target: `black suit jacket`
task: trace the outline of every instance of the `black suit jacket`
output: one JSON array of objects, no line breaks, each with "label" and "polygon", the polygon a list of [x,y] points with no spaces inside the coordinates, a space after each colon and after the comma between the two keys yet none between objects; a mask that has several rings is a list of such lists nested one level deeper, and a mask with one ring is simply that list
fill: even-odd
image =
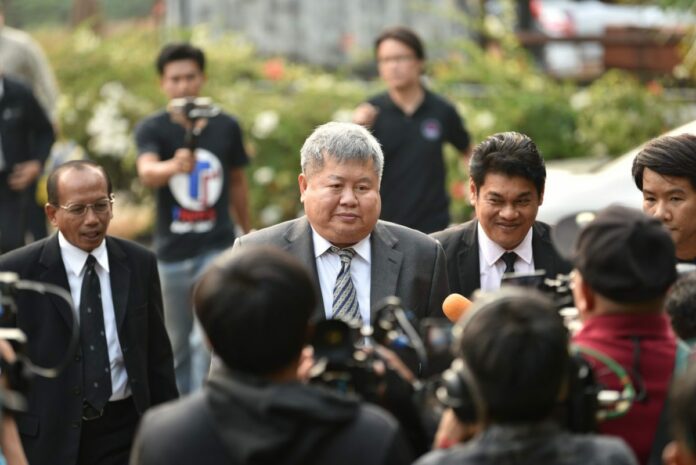
[{"label": "black suit jacket", "polygon": [[[371,233],[371,280],[370,299],[372,307],[385,297],[396,296],[400,298],[405,309],[412,310],[417,318],[432,317],[444,317],[442,310],[442,302],[448,293],[447,278],[443,251],[439,244],[424,234],[406,227],[379,220]],[[321,297],[310,223],[306,217],[300,217],[238,238],[234,247],[240,247],[246,244],[271,244],[282,248],[298,258],[312,273],[315,279],[318,301],[317,316],[325,317],[323,301]]]},{"label": "black suit jacket", "polygon": [[[479,253],[477,227],[478,221],[472,220],[463,224],[432,234],[442,245],[446,255],[449,283],[451,292],[461,294],[469,299],[474,291],[480,288],[480,276]],[[554,247],[550,235],[550,227],[544,223],[537,221],[532,225],[532,249],[535,269],[542,269],[546,271],[546,276],[553,279],[560,273],[568,273],[571,269],[571,265],[560,256]]]},{"label": "black suit jacket", "polygon": [[[134,403],[140,415],[150,406],[178,397],[174,375],[172,349],[164,326],[161,291],[154,253],[132,242],[107,236],[106,241],[109,260],[111,285],[118,335]],[[33,465],[74,465],[78,456],[82,410],[82,364],[79,348],[70,364],[54,379],[35,377],[28,395],[28,412],[17,416],[17,424],[29,462]],[[31,360],[42,366],[55,366],[64,358],[70,337],[73,321],[68,304],[58,297],[47,297],[36,293],[22,292],[17,297],[18,310],[17,324],[26,334],[28,339],[26,351]],[[22,279],[54,284],[69,291],[68,280],[61,254],[57,234],[48,238],[0,256],[0,271],[15,271]]]},{"label": "black suit jacket", "polygon": [[3,93],[0,99],[0,135],[4,159],[6,163],[5,171],[10,171],[15,164],[31,160],[38,160],[43,164],[49,155],[54,139],[54,133],[50,120],[28,87],[10,78],[0,76],[3,86]]}]

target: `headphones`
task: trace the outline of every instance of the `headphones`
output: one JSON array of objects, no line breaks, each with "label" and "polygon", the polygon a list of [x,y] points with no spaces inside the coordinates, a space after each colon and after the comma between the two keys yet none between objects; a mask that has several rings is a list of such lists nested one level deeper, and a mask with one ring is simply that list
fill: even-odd
[{"label": "headphones", "polygon": [[[488,407],[480,385],[468,363],[463,357],[457,356],[449,369],[443,372],[439,385],[435,391],[436,398],[445,406],[452,409],[459,420],[464,423],[486,423],[488,419]],[[522,301],[532,304],[543,296],[528,289],[512,286],[506,286],[493,293],[481,293],[476,299],[472,307],[457,323],[453,328],[453,337],[452,352],[457,353],[467,330],[472,321],[481,315],[504,306]]]}]

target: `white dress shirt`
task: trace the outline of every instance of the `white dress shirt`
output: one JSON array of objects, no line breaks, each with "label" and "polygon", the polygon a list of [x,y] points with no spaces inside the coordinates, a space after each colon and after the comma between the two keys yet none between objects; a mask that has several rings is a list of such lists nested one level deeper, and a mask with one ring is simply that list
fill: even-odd
[{"label": "white dress shirt", "polygon": [[[117,331],[110,279],[109,263],[106,242],[102,240],[102,243],[90,253],[96,258],[95,269],[100,281],[105,330],[110,363],[112,390],[111,401],[124,399],[131,395],[128,379]],[[59,243],[62,257],[68,279],[71,295],[76,309],[79,309],[80,303],[82,283],[85,272],[86,261],[89,254],[73,245],[59,232]]]},{"label": "white dress shirt", "polygon": [[533,258],[532,241],[532,227],[528,232],[520,244],[512,250],[507,250],[502,247],[490,239],[479,222],[477,227],[478,231],[479,264],[480,274],[480,289],[484,291],[493,291],[499,289],[502,277],[506,268],[505,264],[501,259],[502,255],[507,252],[514,252],[518,255],[514,265],[515,273],[530,273],[535,271]]},{"label": "white dress shirt", "polygon": [[[321,236],[312,227],[312,233],[316,264],[326,317],[331,319],[333,311],[333,293],[336,280],[341,268],[341,262],[339,256],[329,250],[332,244]],[[370,234],[352,247],[357,254],[352,258],[350,269],[352,282],[356,290],[360,313],[364,325],[370,325],[370,298],[371,276],[371,257]]]}]

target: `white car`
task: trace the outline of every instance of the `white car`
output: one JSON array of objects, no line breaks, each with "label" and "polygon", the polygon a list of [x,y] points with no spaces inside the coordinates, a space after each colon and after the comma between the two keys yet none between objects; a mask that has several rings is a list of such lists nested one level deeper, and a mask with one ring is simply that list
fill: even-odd
[{"label": "white car", "polygon": [[[631,172],[633,160],[644,144],[635,148],[613,160],[603,163],[599,160],[589,158],[547,163],[547,176],[543,203],[538,212],[538,220],[554,225],[563,218],[584,211],[597,211],[611,204],[616,203],[639,209],[642,207],[642,194],[635,185]],[[696,120],[669,131],[664,135],[678,135],[684,133],[696,134]]]}]

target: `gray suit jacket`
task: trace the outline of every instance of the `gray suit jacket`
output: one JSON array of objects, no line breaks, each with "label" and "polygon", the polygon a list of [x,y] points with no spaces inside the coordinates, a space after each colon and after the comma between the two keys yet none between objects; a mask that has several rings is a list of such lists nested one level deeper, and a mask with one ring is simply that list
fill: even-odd
[{"label": "gray suit jacket", "polygon": [[[477,231],[478,222],[476,219],[431,235],[442,244],[446,256],[450,290],[454,293],[458,293],[470,299],[474,291],[480,288],[480,278],[479,253]],[[535,269],[544,269],[548,278],[555,278],[557,274],[570,272],[572,266],[560,257],[553,245],[550,235],[550,228],[547,224],[537,221],[532,225],[532,246]]]},{"label": "gray suit jacket", "polygon": [[[442,248],[436,241],[424,234],[406,227],[379,220],[371,234],[371,251],[372,255],[370,300],[372,307],[386,296],[396,296],[400,298],[404,308],[413,312],[418,319],[429,317],[443,317],[442,302],[448,294],[447,275],[444,253]],[[275,245],[287,251],[299,259],[314,276],[318,299],[317,316],[325,317],[323,301],[321,297],[312,237],[311,227],[306,217],[301,217],[238,238],[233,247],[242,247],[247,244],[268,245]]]}]

